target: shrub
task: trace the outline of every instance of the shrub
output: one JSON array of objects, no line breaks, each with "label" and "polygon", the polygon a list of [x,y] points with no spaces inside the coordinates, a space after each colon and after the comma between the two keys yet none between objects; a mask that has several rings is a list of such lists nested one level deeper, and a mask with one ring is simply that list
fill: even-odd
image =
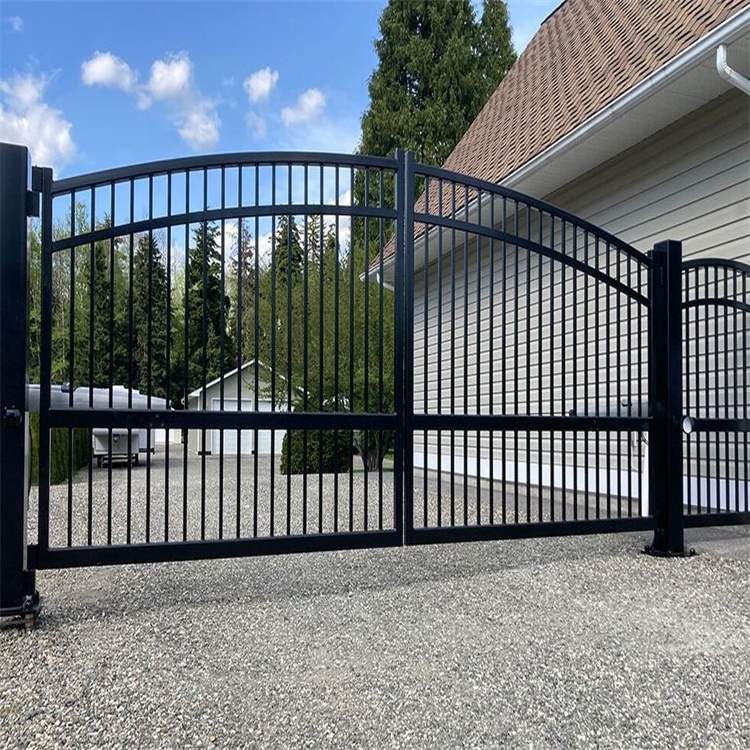
[{"label": "shrub", "polygon": [[317,430],[301,431],[289,431],[285,435],[282,443],[281,474],[324,473],[349,472],[352,466],[352,443],[349,431],[321,431]]},{"label": "shrub", "polygon": [[[58,428],[51,431],[50,444],[50,484],[58,484],[67,480],[69,476],[69,461],[68,457],[69,445],[68,430]],[[91,441],[90,430],[78,428],[72,431],[73,437],[73,472],[88,464],[91,451]],[[31,484],[38,484],[39,476],[39,447],[40,443],[39,430],[39,414],[32,412],[29,416],[31,464]]]}]

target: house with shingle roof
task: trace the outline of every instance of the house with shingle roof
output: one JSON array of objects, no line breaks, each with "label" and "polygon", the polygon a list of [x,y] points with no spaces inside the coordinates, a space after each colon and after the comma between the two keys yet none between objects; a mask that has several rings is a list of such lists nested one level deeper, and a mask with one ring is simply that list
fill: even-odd
[{"label": "house with shingle roof", "polygon": [[[565,0],[545,21],[443,165],[445,169],[495,183],[544,200],[586,220],[644,252],[666,238],[682,241],[684,258],[719,257],[750,261],[750,98],[747,79],[750,74],[750,0]],[[415,394],[432,389],[424,373],[458,364],[430,362],[435,353],[436,285],[448,288],[434,269],[438,263],[434,249],[425,263],[425,234],[415,238],[414,269]],[[456,447],[450,457],[432,441],[415,436],[415,465],[467,466],[473,449]],[[459,336],[465,317],[475,322],[483,293],[469,282],[450,320],[451,329]],[[463,267],[460,232],[454,243],[442,243],[440,253],[454,253],[453,268]],[[383,250],[384,277],[387,282],[393,251],[393,245]],[[468,370],[463,378],[467,392],[481,379]],[[481,367],[480,356],[469,354],[464,364],[468,369]],[[497,278],[494,288],[506,290],[505,279]],[[500,274],[505,265],[497,262],[493,273]],[[443,304],[452,304],[448,294],[443,294]]]},{"label": "house with shingle roof", "polygon": [[[683,241],[685,257],[703,254],[750,258],[748,187],[750,179],[750,99],[717,71],[717,51],[724,44],[729,65],[746,77],[750,72],[750,1],[741,0],[566,0],[548,17],[447,160],[444,168],[489,180],[544,199],[589,220],[644,251],[666,236]],[[652,188],[662,185],[656,207]],[[647,221],[640,209],[651,207]]]}]

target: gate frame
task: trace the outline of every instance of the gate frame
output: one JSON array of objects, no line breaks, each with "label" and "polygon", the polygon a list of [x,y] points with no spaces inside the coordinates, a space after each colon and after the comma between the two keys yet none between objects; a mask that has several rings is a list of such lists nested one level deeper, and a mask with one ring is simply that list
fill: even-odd
[{"label": "gate frame", "polygon": [[[385,429],[397,424],[393,530],[324,533],[320,535],[132,544],[54,550],[26,543],[28,492],[24,472],[4,470],[0,476],[0,616],[22,616],[28,623],[40,610],[40,599],[35,587],[35,568],[222,557],[307,551],[407,545],[441,542],[640,530],[654,530],[654,541],[645,551],[662,556],[684,556],[684,527],[737,522],[736,515],[726,519],[712,515],[705,518],[685,517],[682,505],[682,324],[681,243],[671,240],[658,243],[648,255],[648,354],[649,409],[646,417],[649,435],[647,484],[653,511],[651,517],[420,529],[414,529],[414,429],[421,419],[414,416],[414,224],[426,215],[417,215],[413,199],[417,175],[423,172],[411,152],[396,151],[395,159],[326,154],[284,154],[285,159],[345,165],[389,162],[395,185],[395,238],[395,409],[382,421]],[[2,425],[0,429],[0,467],[25,465],[26,402],[27,378],[26,348],[28,304],[28,216],[39,216],[38,194],[42,193],[42,253],[52,252],[52,199],[55,183],[51,168],[31,168],[28,148],[0,143],[0,222],[3,228],[0,246],[0,334],[3,356],[0,390]],[[173,419],[156,412],[109,411],[94,417],[112,426],[122,423],[129,427],[207,426],[214,417],[192,413]],[[91,177],[110,182],[115,175],[132,176],[139,169],[170,169],[173,164],[201,167],[223,161],[245,163],[248,154],[229,154],[144,164],[63,180],[63,187]],[[599,432],[623,426],[611,417],[579,417],[566,418],[565,428],[572,427],[571,418],[579,427]],[[516,416],[452,417],[451,426],[479,418],[483,429],[512,428]],[[49,472],[49,430],[41,429],[40,472]],[[51,342],[43,337],[41,381],[49,383],[49,357]],[[327,424],[347,428],[356,421],[356,414],[327,415]],[[303,415],[280,415],[277,426],[304,428]],[[515,192],[517,197],[558,215],[578,219],[550,205]],[[51,280],[42,263],[43,313],[52,305],[47,291]],[[73,412],[65,426],[87,426],[93,417]],[[554,431],[565,429],[554,418],[530,418]],[[42,389],[39,409],[50,412],[50,391]],[[48,540],[48,517],[40,517],[39,540]],[[453,178],[479,184],[469,176],[423,167]],[[281,154],[252,155],[259,162],[273,163]],[[43,421],[48,428],[61,425],[59,417]],[[232,426],[230,415],[222,415],[221,426]]]}]

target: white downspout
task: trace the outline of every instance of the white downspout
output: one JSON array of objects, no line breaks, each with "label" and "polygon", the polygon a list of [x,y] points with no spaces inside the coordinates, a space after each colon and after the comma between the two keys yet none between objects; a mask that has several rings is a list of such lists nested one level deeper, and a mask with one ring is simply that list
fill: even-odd
[{"label": "white downspout", "polygon": [[395,286],[390,284],[384,280],[379,272],[376,272],[375,277],[375,283],[379,284],[384,288],[392,292],[395,292]]},{"label": "white downspout", "polygon": [[732,85],[742,91],[750,97],[750,81],[742,75],[729,66],[727,62],[727,48],[725,44],[720,44],[716,50],[716,66],[718,74]]}]

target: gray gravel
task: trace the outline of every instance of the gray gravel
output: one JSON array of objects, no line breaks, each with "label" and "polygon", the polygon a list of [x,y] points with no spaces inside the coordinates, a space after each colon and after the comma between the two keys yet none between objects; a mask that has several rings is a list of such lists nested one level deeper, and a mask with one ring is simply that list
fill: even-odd
[{"label": "gray gravel", "polygon": [[750,537],[744,528],[692,530],[688,539],[700,554],[690,559],[658,560],[638,554],[648,536],[633,534],[295,555],[280,557],[39,572],[38,586],[44,598],[44,610],[35,630],[0,629],[0,747],[330,747],[334,748],[631,747],[749,748],[750,744]]}]

